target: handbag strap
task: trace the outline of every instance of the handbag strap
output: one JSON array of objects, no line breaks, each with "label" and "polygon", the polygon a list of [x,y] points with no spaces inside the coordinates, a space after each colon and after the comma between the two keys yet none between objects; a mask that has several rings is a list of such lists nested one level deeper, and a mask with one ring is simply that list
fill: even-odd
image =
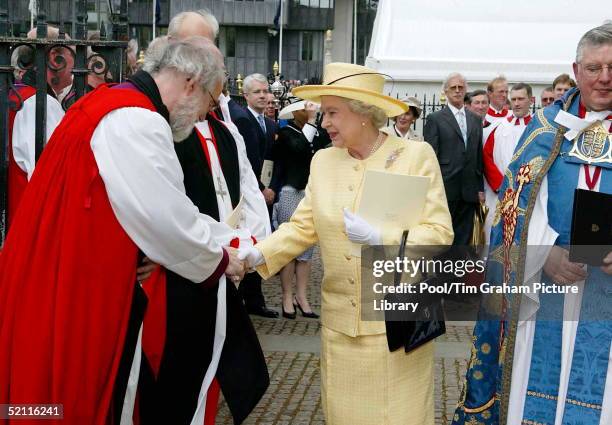
[{"label": "handbag strap", "polygon": [[[405,254],[405,249],[409,231],[408,230],[404,230],[402,234],[401,240],[399,246],[398,258],[404,258]],[[397,267],[394,273],[394,286],[398,286],[401,282],[401,272],[400,272]]]}]

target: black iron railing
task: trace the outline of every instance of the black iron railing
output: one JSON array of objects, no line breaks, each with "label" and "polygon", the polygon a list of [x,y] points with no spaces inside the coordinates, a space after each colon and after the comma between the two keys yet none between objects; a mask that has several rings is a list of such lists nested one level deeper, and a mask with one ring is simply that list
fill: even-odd
[{"label": "black iron railing", "polygon": [[[91,88],[88,82],[89,76],[97,76],[99,81],[120,81],[125,77],[127,68],[125,50],[127,46],[128,28],[128,0],[113,0],[112,4],[118,6],[117,10],[112,10],[108,23],[113,29],[109,32],[104,24],[95,40],[88,40],[87,21],[87,0],[56,0],[54,4],[57,8],[57,22],[48,22],[50,0],[38,0],[35,20],[36,38],[26,38],[24,29],[30,28],[30,21],[10,13],[16,9],[14,1],[0,0],[0,248],[5,238],[9,224],[7,220],[8,200],[8,166],[11,153],[9,149],[9,109],[18,110],[22,105],[18,102],[9,102],[9,93],[16,90],[15,82],[24,72],[30,79],[26,82],[36,88],[35,159],[39,158],[46,143],[46,106],[49,83],[62,73],[72,77],[69,94],[65,96],[62,106],[66,109]],[[65,29],[68,24],[74,29],[73,39],[66,36]],[[58,29],[54,37],[46,37],[51,24]],[[66,22],[63,16],[75,16],[74,22]],[[18,76],[14,75],[16,70],[22,73]]]}]

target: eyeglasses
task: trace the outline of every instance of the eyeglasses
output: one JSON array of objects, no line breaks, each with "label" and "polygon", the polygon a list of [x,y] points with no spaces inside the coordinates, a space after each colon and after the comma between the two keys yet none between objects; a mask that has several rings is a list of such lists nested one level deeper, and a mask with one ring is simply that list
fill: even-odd
[{"label": "eyeglasses", "polygon": [[216,109],[220,106],[219,105],[215,99],[215,98],[212,93],[208,90],[207,91],[210,98],[209,109],[212,110]]},{"label": "eyeglasses", "polygon": [[587,77],[591,78],[595,78],[599,76],[605,67],[610,72],[612,72],[612,64],[603,65],[589,64],[585,65],[581,64]]},{"label": "eyeglasses", "polygon": [[552,102],[554,101],[554,97],[544,97],[540,100],[542,100],[542,102]]},{"label": "eyeglasses", "polygon": [[447,90],[454,91],[460,92],[465,90],[465,87],[461,85],[455,85],[447,88],[449,89]]}]

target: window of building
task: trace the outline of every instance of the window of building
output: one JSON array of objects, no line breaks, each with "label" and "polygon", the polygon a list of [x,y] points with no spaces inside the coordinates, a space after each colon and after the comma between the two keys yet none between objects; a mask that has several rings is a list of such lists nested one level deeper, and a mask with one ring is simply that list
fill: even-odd
[{"label": "window of building", "polygon": [[301,54],[300,59],[304,61],[322,60],[322,46],[323,40],[321,32],[308,31],[304,31],[300,33],[300,48]]},{"label": "window of building", "polygon": [[230,58],[236,57],[236,27],[226,27],[222,26],[220,29],[218,38],[219,48],[223,55]]},{"label": "window of building", "polygon": [[334,0],[293,0],[293,5],[297,7],[323,8],[334,8]]}]

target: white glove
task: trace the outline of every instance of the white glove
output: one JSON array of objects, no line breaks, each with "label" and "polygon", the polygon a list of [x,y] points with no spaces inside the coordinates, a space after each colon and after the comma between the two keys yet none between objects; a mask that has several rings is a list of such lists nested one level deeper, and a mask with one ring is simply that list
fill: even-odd
[{"label": "white glove", "polygon": [[345,229],[349,240],[358,244],[375,245],[379,245],[382,243],[380,232],[369,224],[367,221],[345,208],[343,211],[344,213],[344,219]]},{"label": "white glove", "polygon": [[264,264],[265,262],[263,255],[258,249],[253,246],[248,246],[250,247],[239,248],[238,258],[241,260],[246,260],[249,268],[253,268],[258,266]]}]

